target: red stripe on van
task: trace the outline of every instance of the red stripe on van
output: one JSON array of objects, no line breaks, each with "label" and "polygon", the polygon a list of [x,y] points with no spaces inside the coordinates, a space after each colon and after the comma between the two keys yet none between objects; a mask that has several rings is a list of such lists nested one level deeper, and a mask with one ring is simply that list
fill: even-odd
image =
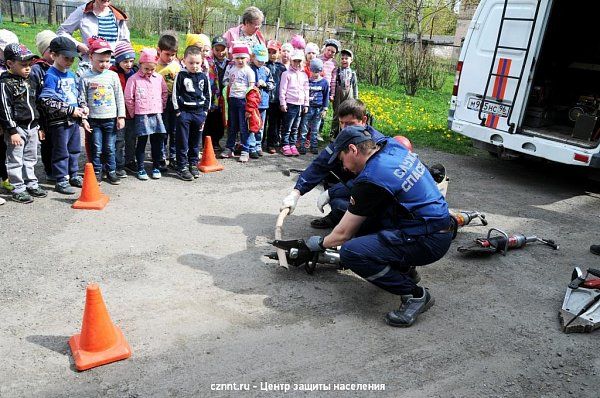
[{"label": "red stripe on van", "polygon": [[[498,69],[500,70],[499,74],[504,75],[509,75],[512,61],[511,59],[501,58]],[[500,76],[499,80],[501,80],[498,94],[496,97],[499,100],[503,100],[504,98],[509,79]]]},{"label": "red stripe on van", "polygon": [[[498,64],[496,74],[502,76],[495,76],[493,89],[492,94],[493,98],[499,101],[504,99],[509,78],[501,77],[509,75],[510,70],[512,62],[512,60],[507,58],[500,58]],[[496,129],[498,125],[500,118],[499,116],[489,114],[486,119],[486,126]]]}]

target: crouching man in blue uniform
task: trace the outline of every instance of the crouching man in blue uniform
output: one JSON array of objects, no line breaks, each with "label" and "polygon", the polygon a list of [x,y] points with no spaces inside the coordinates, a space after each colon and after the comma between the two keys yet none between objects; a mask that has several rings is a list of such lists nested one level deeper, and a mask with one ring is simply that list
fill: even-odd
[{"label": "crouching man in blue uniform", "polygon": [[368,129],[363,126],[350,126],[343,129],[335,141],[329,163],[340,160],[346,170],[356,174],[351,191],[350,204],[338,225],[326,237],[312,236],[304,241],[310,250],[316,252],[341,245],[340,254],[341,265],[388,292],[400,296],[401,304],[399,309],[389,312],[384,319],[389,325],[399,327],[410,327],[420,314],[431,307],[435,301],[428,290],[417,285],[416,274],[410,272],[411,267],[430,264],[442,258],[448,250],[452,239],[451,222],[447,204],[428,170],[415,155],[391,138],[375,142]]},{"label": "crouching man in blue uniform", "polygon": [[[343,169],[339,161],[329,162],[335,146],[331,142],[320,153],[299,177],[292,191],[283,199],[280,210],[290,208],[290,215],[294,210],[300,197],[310,191],[323,182],[326,189],[320,194],[317,205],[322,213],[326,204],[330,204],[331,212],[322,218],[316,219],[310,223],[313,228],[325,229],[332,228],[341,220],[348,207],[351,188],[353,184],[352,180],[355,176]],[[367,119],[366,106],[358,99],[348,99],[341,104],[338,110],[338,114],[341,128],[348,126],[361,126],[369,132],[376,143],[383,142],[387,138],[382,134],[366,124]],[[343,181],[338,181],[334,175]]]}]

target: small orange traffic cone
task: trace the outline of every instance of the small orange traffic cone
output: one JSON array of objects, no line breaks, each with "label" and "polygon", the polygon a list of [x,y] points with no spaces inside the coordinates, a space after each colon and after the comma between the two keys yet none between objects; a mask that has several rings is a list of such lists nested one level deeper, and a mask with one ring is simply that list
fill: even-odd
[{"label": "small orange traffic cone", "polygon": [[92,163],[86,163],[83,181],[83,185],[80,197],[71,207],[75,209],[82,209],[101,210],[105,207],[109,200],[108,196],[100,192],[100,191]]},{"label": "small orange traffic cone", "polygon": [[204,141],[203,148],[203,152],[201,160],[198,165],[199,170],[204,173],[220,171],[224,169],[224,166],[217,161],[214,151],[212,143],[212,138],[209,136],[205,136]]},{"label": "small orange traffic cone", "polygon": [[75,363],[76,369],[82,371],[109,363],[128,358],[131,356],[131,350],[121,330],[113,324],[108,313],[98,285],[94,283],[87,285],[86,294],[86,301],[83,318],[81,333],[73,336],[69,339],[69,344]]}]

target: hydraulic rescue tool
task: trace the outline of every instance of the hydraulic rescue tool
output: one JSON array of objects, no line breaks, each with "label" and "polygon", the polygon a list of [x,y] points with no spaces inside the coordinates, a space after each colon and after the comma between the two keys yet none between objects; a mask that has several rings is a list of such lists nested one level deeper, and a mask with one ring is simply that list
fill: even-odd
[{"label": "hydraulic rescue tool", "polygon": [[[334,249],[327,249],[323,252],[315,253],[310,251],[302,239],[296,240],[276,240],[271,243],[277,248],[284,251],[287,263],[297,267],[303,265],[308,274],[313,274],[317,264],[323,264],[340,265],[340,256],[338,251]],[[271,253],[266,256],[272,259],[278,259],[277,253]]]},{"label": "hydraulic rescue tool", "polygon": [[510,235],[503,231],[492,227],[485,238],[481,237],[474,240],[474,242],[467,246],[460,246],[457,250],[462,253],[478,255],[489,255],[499,253],[506,255],[507,251],[523,247],[528,244],[538,242],[551,247],[555,250],[559,250],[559,246],[552,240],[540,238],[534,235],[532,236],[526,236],[523,234],[514,234]]},{"label": "hydraulic rescue tool", "polygon": [[450,215],[453,219],[453,235],[452,240],[457,236],[458,229],[470,224],[474,219],[479,219],[481,223],[480,225],[484,226],[488,225],[488,221],[486,219],[486,215],[482,213],[475,211],[460,211],[456,212],[450,211]]},{"label": "hydraulic rescue tool", "polygon": [[568,285],[562,307],[559,313],[559,318],[561,322],[562,331],[566,333],[590,332],[600,327],[600,270],[589,268],[585,274],[581,270],[579,267],[575,267],[573,271],[570,284]]}]

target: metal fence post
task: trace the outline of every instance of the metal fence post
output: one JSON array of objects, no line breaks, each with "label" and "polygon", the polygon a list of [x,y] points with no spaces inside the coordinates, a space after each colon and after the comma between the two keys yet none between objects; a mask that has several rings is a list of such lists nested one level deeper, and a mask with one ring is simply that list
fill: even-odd
[{"label": "metal fence post", "polygon": [[10,8],[11,23],[12,22],[14,22],[14,16],[13,11],[12,0],[9,0]]},{"label": "metal fence post", "polygon": [[31,3],[33,4],[33,18],[34,24],[37,24],[37,19],[36,4],[35,2]]}]

